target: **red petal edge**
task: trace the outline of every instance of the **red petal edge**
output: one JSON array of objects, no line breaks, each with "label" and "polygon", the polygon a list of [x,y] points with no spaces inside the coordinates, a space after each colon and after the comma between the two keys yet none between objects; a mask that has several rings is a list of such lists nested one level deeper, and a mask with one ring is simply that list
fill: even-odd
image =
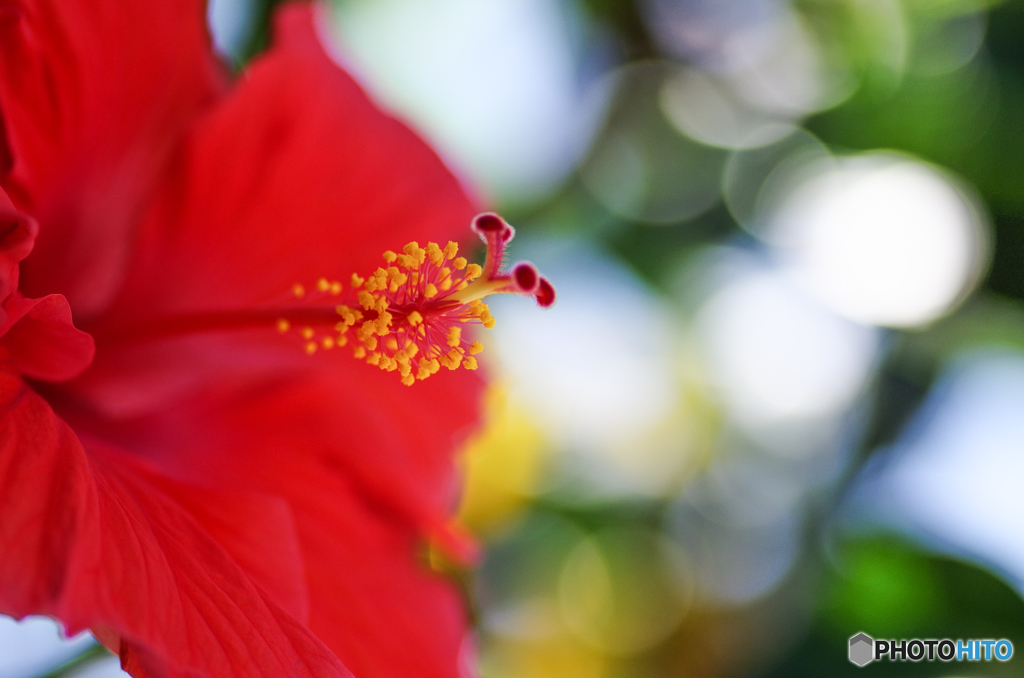
[{"label": "red petal edge", "polygon": [[[288,678],[348,678],[351,674],[309,630],[260,591],[190,514],[163,489],[167,486],[130,456],[108,449],[85,451],[76,436],[16,374],[0,371],[0,554],[0,612],[19,617],[29,614],[47,614],[63,620],[70,634],[91,627],[103,641],[121,652],[123,666],[136,676],[179,678],[250,678],[254,676],[280,676]],[[218,507],[231,513],[239,508],[230,504]],[[210,503],[211,495],[204,495],[196,505]],[[179,483],[175,493],[188,492]]]}]

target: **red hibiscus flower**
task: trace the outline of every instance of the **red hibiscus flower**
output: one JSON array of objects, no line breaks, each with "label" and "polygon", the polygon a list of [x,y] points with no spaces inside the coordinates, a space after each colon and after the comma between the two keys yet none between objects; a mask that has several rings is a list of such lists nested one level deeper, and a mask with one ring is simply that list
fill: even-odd
[{"label": "red hibiscus flower", "polygon": [[426,380],[442,366],[475,368],[475,345],[460,333],[463,324],[491,322],[478,298],[499,291],[526,291],[547,305],[554,292],[529,264],[501,274],[500,251],[512,229],[490,214],[474,222],[493,250],[482,269],[458,260],[455,243],[381,253],[411,240],[447,242],[469,224],[473,207],[435,155],[403,125],[382,114],[325,54],[316,37],[311,6],[293,4],[278,12],[274,46],[232,85],[210,49],[202,0],[0,0],[0,613],[52,615],[72,633],[90,628],[134,676],[457,676],[465,631],[463,611],[452,587],[420,564],[415,552],[425,536],[452,540],[447,521],[455,494],[452,453],[476,421],[482,381],[465,368]]}]

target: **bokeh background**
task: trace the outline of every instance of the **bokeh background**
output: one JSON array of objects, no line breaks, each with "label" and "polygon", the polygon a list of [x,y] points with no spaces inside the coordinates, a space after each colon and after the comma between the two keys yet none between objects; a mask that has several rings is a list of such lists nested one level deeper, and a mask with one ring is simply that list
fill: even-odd
[{"label": "bokeh background", "polygon": [[[559,289],[559,304],[545,313],[518,298],[493,303],[499,326],[485,338],[491,376],[487,426],[466,451],[463,518],[486,547],[479,568],[462,570],[435,554],[431,561],[459,581],[475,619],[475,649],[485,678],[605,678],[853,676],[1017,676],[1022,663],[883,663],[859,670],[846,660],[847,639],[861,630],[875,637],[1008,638],[1024,653],[1024,89],[1024,1],[970,0],[337,0],[323,16],[323,37],[370,91],[432,143],[471,190],[518,228],[511,256],[533,260]],[[117,663],[85,637],[62,643],[52,622],[0,620],[0,676],[116,677]],[[239,69],[265,46],[270,0],[214,0],[209,14],[219,50]]]}]

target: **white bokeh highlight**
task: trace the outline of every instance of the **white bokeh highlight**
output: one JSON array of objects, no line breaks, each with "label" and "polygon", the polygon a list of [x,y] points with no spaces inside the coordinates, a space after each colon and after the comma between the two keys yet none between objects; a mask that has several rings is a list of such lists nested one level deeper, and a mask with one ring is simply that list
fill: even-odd
[{"label": "white bokeh highlight", "polygon": [[679,378],[674,360],[674,332],[668,308],[645,285],[613,259],[580,241],[530,243],[515,241],[513,252],[535,253],[534,262],[557,286],[558,300],[554,308],[543,310],[521,298],[493,298],[488,301],[499,321],[489,335],[489,349],[512,381],[512,394],[532,415],[557,447],[583,457],[580,471],[597,491],[658,493],[686,461],[686,451],[672,432],[664,432],[659,441],[655,432],[667,423],[679,428],[685,424],[679,416]]},{"label": "white bokeh highlight", "polygon": [[861,323],[895,327],[919,327],[947,313],[976,283],[988,260],[987,223],[978,203],[944,173],[931,166],[895,154],[874,153],[826,162],[791,192],[771,218],[770,239],[778,245],[796,279],[838,313]]},{"label": "white bokeh highlight", "polygon": [[567,4],[552,0],[437,0],[427,3],[416,0],[353,0],[339,4],[334,25],[344,57],[377,97],[423,132],[457,170],[466,172],[472,181],[494,197],[506,199],[530,199],[554,189],[582,153],[598,122],[601,106],[590,99],[580,79],[581,60],[574,42],[581,34],[580,20]]},{"label": "white bokeh highlight", "polygon": [[833,418],[846,409],[860,393],[875,363],[878,349],[878,337],[876,331],[835,315],[802,292],[778,271],[752,266],[746,269],[739,267],[734,276],[706,301],[696,317],[695,327],[705,354],[710,377],[737,423],[753,432],[789,423],[798,424]]}]

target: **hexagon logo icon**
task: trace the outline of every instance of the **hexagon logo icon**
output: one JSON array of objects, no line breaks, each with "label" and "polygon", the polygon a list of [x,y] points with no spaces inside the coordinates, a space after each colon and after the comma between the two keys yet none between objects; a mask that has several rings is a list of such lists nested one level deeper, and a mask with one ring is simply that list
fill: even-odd
[{"label": "hexagon logo icon", "polygon": [[873,661],[873,638],[862,632],[861,632],[849,638],[849,660],[858,667],[862,667]]}]

